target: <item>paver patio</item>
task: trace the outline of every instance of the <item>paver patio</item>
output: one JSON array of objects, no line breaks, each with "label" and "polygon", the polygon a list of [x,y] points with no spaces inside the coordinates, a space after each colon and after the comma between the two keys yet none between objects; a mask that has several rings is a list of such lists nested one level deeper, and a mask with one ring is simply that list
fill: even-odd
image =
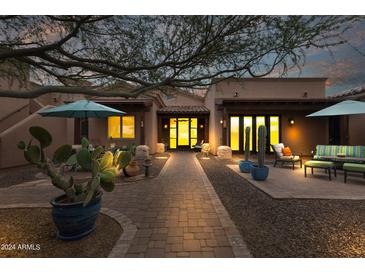
[{"label": "paver patio", "polygon": [[324,170],[315,169],[313,176],[309,170],[307,178],[304,177],[304,172],[303,168],[296,167],[294,171],[293,169],[284,167],[273,167],[272,165],[268,165],[270,168],[268,179],[262,182],[256,181],[252,179],[251,174],[241,173],[237,164],[229,164],[227,166],[253,185],[274,198],[279,198],[330,199],[365,200],[365,180],[361,174],[352,174],[348,178],[348,182],[346,185],[343,180],[343,170],[337,170],[337,177],[332,176],[332,180],[328,181],[328,173],[327,175]]},{"label": "paver patio", "polygon": [[[126,254],[127,257],[251,257],[249,252],[239,233],[219,199],[194,154],[186,151],[172,154],[158,177],[152,180],[138,182],[128,185],[118,185],[113,193],[104,193],[103,206],[120,212],[129,217],[138,229],[134,239]],[[57,195],[58,191],[46,181],[41,181],[0,189],[0,204],[27,203],[38,203],[46,201]]]}]

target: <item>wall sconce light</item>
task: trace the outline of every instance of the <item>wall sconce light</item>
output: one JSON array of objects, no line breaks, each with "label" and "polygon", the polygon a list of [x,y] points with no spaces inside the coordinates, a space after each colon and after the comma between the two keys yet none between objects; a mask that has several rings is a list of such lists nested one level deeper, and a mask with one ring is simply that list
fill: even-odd
[{"label": "wall sconce light", "polygon": [[142,120],[140,123],[140,127],[143,128],[144,126],[144,122]]},{"label": "wall sconce light", "polygon": [[167,123],[166,125],[165,123],[164,128],[167,129],[168,127]]},{"label": "wall sconce light", "polygon": [[223,124],[223,120],[220,120],[220,124]]},{"label": "wall sconce light", "polygon": [[200,128],[203,128],[205,126],[202,124],[200,124]]},{"label": "wall sconce light", "polygon": [[294,118],[289,118],[288,120],[290,126],[291,124],[291,126],[295,124],[295,122]]}]

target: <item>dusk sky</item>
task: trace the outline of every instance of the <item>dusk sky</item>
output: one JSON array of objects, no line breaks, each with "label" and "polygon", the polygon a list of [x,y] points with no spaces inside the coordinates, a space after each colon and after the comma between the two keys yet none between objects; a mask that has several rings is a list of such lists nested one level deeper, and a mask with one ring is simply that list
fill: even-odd
[{"label": "dusk sky", "polygon": [[309,49],[307,53],[305,65],[301,72],[296,69],[292,71],[287,75],[290,77],[328,77],[326,90],[328,95],[342,92],[343,91],[360,86],[365,85],[365,21],[362,21],[353,29],[347,32],[346,37],[351,45],[341,45],[331,49],[332,53],[327,50]]}]

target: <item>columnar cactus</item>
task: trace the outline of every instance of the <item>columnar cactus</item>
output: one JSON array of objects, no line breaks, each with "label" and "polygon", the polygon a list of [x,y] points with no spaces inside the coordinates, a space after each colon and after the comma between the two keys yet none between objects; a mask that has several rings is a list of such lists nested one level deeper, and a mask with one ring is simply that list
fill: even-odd
[{"label": "columnar cactus", "polygon": [[265,156],[266,141],[267,131],[265,126],[261,125],[258,129],[258,164],[261,168],[264,166]]},{"label": "columnar cactus", "polygon": [[250,127],[247,126],[245,129],[245,152],[244,150],[245,156],[245,161],[248,161],[249,160],[250,150]]},{"label": "columnar cactus", "polygon": [[[44,149],[52,143],[52,137],[48,131],[40,127],[34,126],[29,129],[30,134],[39,142],[39,145],[33,145],[31,140],[27,146],[23,140],[18,143],[18,148],[24,151],[24,156],[27,161],[34,164],[50,177],[52,184],[56,187],[64,191],[68,202],[78,202],[83,201],[84,207],[100,192],[100,188],[110,192],[114,189],[117,170],[113,165],[113,154],[107,151],[101,158],[100,156],[104,151],[102,147],[97,147],[92,153],[86,148],[90,145],[87,139],[83,137],[82,144],[82,149],[76,155],[72,153],[72,147],[69,145],[63,145],[56,150],[51,161],[45,154]],[[73,176],[65,175],[64,171],[65,167],[74,161],[83,168],[91,171],[91,178],[84,182],[78,183],[74,182]]]}]

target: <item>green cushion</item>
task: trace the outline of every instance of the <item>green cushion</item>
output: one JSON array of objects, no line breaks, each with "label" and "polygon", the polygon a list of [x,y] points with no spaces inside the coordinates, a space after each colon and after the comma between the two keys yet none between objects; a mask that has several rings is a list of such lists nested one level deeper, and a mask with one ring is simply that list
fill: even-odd
[{"label": "green cushion", "polygon": [[344,170],[360,172],[365,172],[365,164],[348,163],[344,163],[343,168]]},{"label": "green cushion", "polygon": [[310,160],[312,161],[307,161],[305,164],[305,166],[312,167],[333,167],[334,165],[334,163],[329,161],[316,161]]},{"label": "green cushion", "polygon": [[316,148],[316,155],[315,155],[318,159],[318,156],[337,156],[338,154],[342,154],[346,156],[346,157],[365,158],[365,146],[351,146],[339,145],[341,146],[333,145],[317,145]]}]

